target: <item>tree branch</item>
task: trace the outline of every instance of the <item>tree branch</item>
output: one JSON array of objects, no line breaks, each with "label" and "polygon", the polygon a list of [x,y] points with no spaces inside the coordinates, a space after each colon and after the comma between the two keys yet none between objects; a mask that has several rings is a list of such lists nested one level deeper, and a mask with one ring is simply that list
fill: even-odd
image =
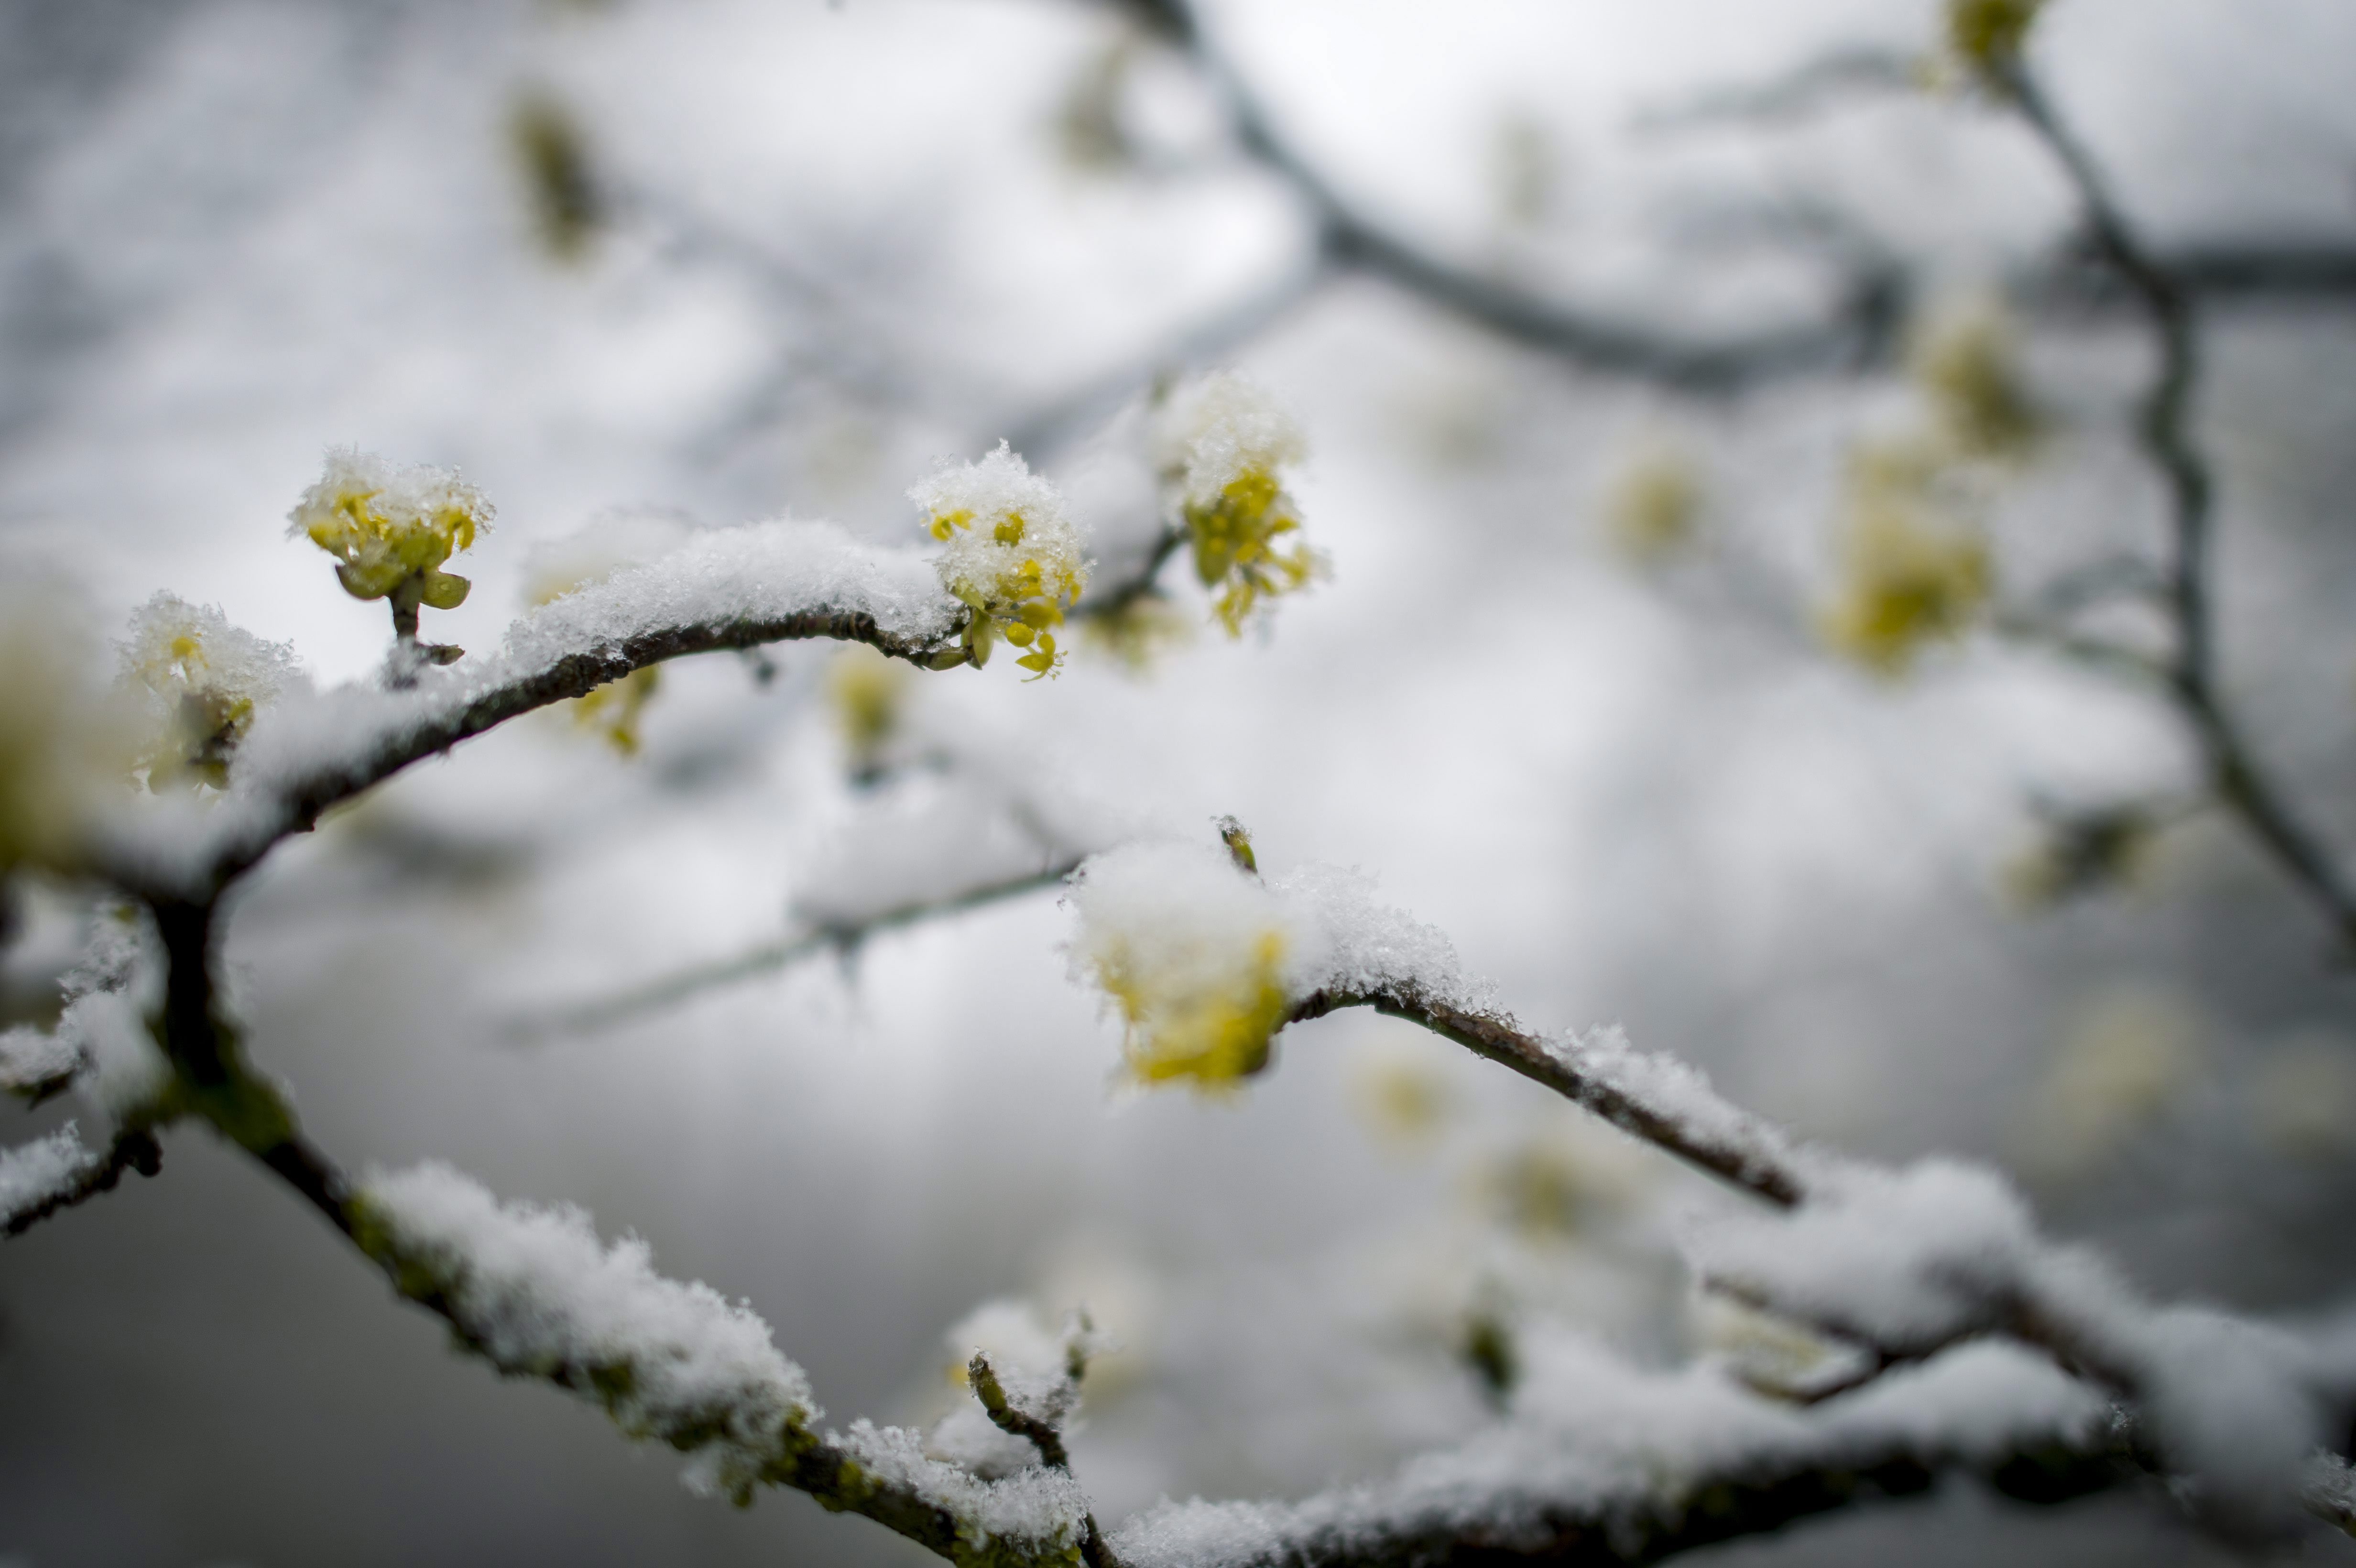
[{"label": "tree branch", "polygon": [[1287,1022],[1302,1022],[1342,1008],[1363,1006],[1411,1021],[1538,1083],[1645,1142],[1773,1206],[1791,1209],[1804,1200],[1809,1191],[1808,1161],[1779,1129],[1719,1098],[1690,1071],[1614,1042],[1550,1041],[1493,1012],[1474,1011],[1430,997],[1417,987],[1401,986],[1366,992],[1318,991],[1293,1006]]},{"label": "tree branch", "polygon": [[[661,561],[554,602],[516,624],[507,651],[402,691],[347,688],[322,699],[341,709],[324,725],[315,704],[292,716],[267,709],[241,746],[227,797],[212,807],[191,846],[187,818],[133,822],[106,848],[109,880],[154,901],[202,905],[260,861],[281,839],[314,827],[321,813],[422,760],[532,710],[581,696],[644,667],[691,655],[818,638],[862,643],[926,668],[963,660],[955,639],[966,612],[939,588],[929,563],[915,556],[864,549],[827,531],[782,526],[721,532],[755,537],[707,546],[708,555],[690,564],[718,579],[735,570],[748,577],[722,593],[701,580],[678,584],[673,594],[694,611],[697,590],[708,590],[709,611],[648,624],[636,597],[671,587],[657,576],[672,566]],[[816,592],[770,592],[756,572],[785,576],[827,574],[851,584]]]},{"label": "tree branch", "polygon": [[2143,245],[2088,151],[2067,128],[2034,78],[2017,60],[2005,66],[1998,80],[2009,101],[2061,166],[2075,192],[2094,253],[2117,275],[2148,316],[2159,350],[2159,368],[2140,405],[2136,438],[2166,485],[2172,549],[2164,593],[2177,638],[2166,686],[2205,755],[2216,796],[2328,918],[2340,943],[2356,946],[2356,891],[2329,850],[2263,768],[2216,681],[2210,583],[2214,485],[2212,470],[2190,431],[2190,410],[2202,368],[2192,300],[2179,280]]},{"label": "tree branch", "polygon": [[606,1029],[657,1012],[717,989],[778,971],[823,952],[851,952],[875,933],[974,909],[1062,883],[1081,862],[1074,856],[1036,872],[976,887],[942,898],[910,901],[856,921],[818,923],[798,934],[755,948],[736,957],[691,967],[646,984],[517,1025],[517,1033],[530,1037]]}]

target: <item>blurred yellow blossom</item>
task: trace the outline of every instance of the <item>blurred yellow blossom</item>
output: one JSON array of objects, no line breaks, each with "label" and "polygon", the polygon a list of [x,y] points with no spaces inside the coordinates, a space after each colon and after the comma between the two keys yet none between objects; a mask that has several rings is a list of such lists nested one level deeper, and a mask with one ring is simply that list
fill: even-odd
[{"label": "blurred yellow blossom", "polygon": [[2056,1179],[2078,1175],[2101,1163],[2132,1135],[2158,1118],[2189,1085],[2200,1064],[2200,1025],[2190,1001],[2172,990],[2147,985],[2126,985],[2099,990],[2074,1008],[2023,1127],[2022,1163],[2036,1174]]},{"label": "blurred yellow blossom", "polygon": [[1430,1145],[1457,1107],[1449,1083],[1431,1062],[1421,1056],[1386,1052],[1365,1061],[1357,1075],[1355,1097],[1361,1115],[1379,1139],[1390,1147],[1405,1151],[1418,1151]]},{"label": "blurred yellow blossom", "polygon": [[1956,61],[1985,79],[2009,69],[2017,61],[2028,32],[2045,0],[1947,0],[1944,21],[1946,48]]},{"label": "blurred yellow blossom", "polygon": [[910,676],[907,667],[861,644],[844,646],[830,662],[826,676],[826,693],[855,776],[871,776],[879,769],[884,750],[901,727]]},{"label": "blurred yellow blossom", "polygon": [[1976,297],[1960,301],[1933,314],[1917,331],[1910,351],[1910,369],[1931,407],[1935,430],[1960,456],[1987,459],[2017,459],[2034,450],[2044,424],[2026,389],[2018,364],[2014,332],[2003,310],[1991,298]]},{"label": "blurred yellow blossom", "polygon": [[1693,462],[1685,453],[1665,446],[1651,446],[1638,452],[1609,484],[1604,496],[1603,520],[1607,539],[1622,556],[1641,565],[1656,565],[1691,546],[1698,530],[1703,497],[1701,480]]},{"label": "blurred yellow blossom", "polygon": [[1990,594],[1992,574],[1987,544],[1977,530],[1944,513],[1935,501],[1936,463],[1911,443],[1862,447],[1852,463],[1847,515],[1840,544],[1840,574],[1834,598],[1819,616],[1822,633],[1834,648],[1883,675],[1902,675],[1926,644],[1959,637],[1981,613]]},{"label": "blurred yellow blossom", "polygon": [[1080,538],[1056,489],[1002,443],[975,464],[945,464],[907,493],[925,512],[931,535],[948,545],[937,562],[945,587],[972,611],[965,635],[968,656],[976,666],[986,663],[994,637],[1027,651],[1016,662],[1038,678],[1054,674],[1061,661],[1053,630],[1086,586],[1087,564],[1081,557]]}]

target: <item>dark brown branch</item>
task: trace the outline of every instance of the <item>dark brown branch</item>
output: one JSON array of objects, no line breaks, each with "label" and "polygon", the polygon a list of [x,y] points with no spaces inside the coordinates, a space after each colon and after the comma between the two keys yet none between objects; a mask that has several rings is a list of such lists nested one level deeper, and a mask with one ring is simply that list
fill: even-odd
[{"label": "dark brown branch", "polygon": [[1413,1022],[1546,1086],[1640,1139],[1767,1202],[1788,1209],[1803,1201],[1809,1190],[1799,1159],[1772,1126],[1725,1107],[1726,1128],[1714,1132],[1692,1124],[1593,1068],[1578,1049],[1557,1050],[1499,1014],[1472,1011],[1403,989],[1362,994],[1319,991],[1295,1006],[1287,1022],[1309,1020],[1342,1008],[1362,1006]]}]

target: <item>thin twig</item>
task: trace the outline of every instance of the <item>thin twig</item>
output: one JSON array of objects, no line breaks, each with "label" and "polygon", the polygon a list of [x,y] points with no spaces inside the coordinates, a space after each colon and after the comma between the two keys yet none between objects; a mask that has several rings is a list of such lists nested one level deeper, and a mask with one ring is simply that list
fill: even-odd
[{"label": "thin twig", "polygon": [[940,898],[913,901],[856,921],[819,923],[793,936],[757,946],[737,956],[691,967],[613,995],[517,1024],[512,1031],[526,1038],[604,1029],[662,1010],[726,987],[772,974],[822,953],[852,951],[877,933],[975,909],[1064,882],[1079,865],[1081,857],[1068,857],[1036,872],[979,886]]},{"label": "thin twig", "polygon": [[2136,438],[2167,485],[2171,552],[2164,590],[2177,643],[2166,669],[2167,688],[2206,757],[2212,787],[2222,802],[2326,915],[2341,943],[2356,944],[2356,895],[2333,857],[2263,768],[2217,683],[2211,592],[2214,478],[2190,429],[2190,411],[2202,368],[2193,304],[2187,291],[2142,243],[2088,151],[2069,130],[2033,77],[2017,60],[2003,68],[1998,79],[2009,101],[2062,166],[2078,198],[2092,247],[2143,305],[2158,339],[2160,367],[2137,411]]},{"label": "thin twig", "polygon": [[1303,1021],[1360,1005],[1416,1023],[1538,1083],[1645,1142],[1777,1208],[1795,1208],[1810,1191],[1804,1158],[1779,1128],[1712,1097],[1707,1117],[1677,1114],[1619,1072],[1632,1061],[1655,1065],[1622,1048],[1614,1053],[1579,1044],[1555,1046],[1498,1013],[1470,1010],[1402,987],[1360,993],[1319,991],[1294,1006],[1287,1021]]}]

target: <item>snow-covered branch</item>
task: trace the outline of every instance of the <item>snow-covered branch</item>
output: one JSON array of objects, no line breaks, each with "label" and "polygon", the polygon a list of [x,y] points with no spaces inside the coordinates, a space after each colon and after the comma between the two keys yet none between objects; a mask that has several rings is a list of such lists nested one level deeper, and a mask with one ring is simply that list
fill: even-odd
[{"label": "snow-covered branch", "polygon": [[1893,1171],[1804,1147],[1717,1094],[1693,1068],[1631,1048],[1616,1029],[1556,1039],[1523,1028],[1463,976],[1443,934],[1377,902],[1363,875],[1312,866],[1263,882],[1248,842],[1228,824],[1228,853],[1188,844],[1138,845],[1087,862],[1076,879],[1076,966],[1105,987],[1125,1017],[1130,1071],[1143,1083],[1180,1080],[1222,1093],[1268,1067],[1280,1029],[1348,1006],[1366,1006],[1415,1022],[1542,1083],[1634,1136],[1772,1206],[1721,1221],[1690,1239],[1696,1272],[1751,1303],[1863,1346],[1879,1370],[1919,1361],[1988,1336],[2023,1343],[2136,1411],[2158,1462],[2184,1480],[2179,1491],[2212,1519],[2271,1528],[2298,1503],[2300,1467],[2348,1403],[2344,1357],[2289,1333],[2218,1312],[2148,1303],[2090,1253],[2045,1241],[2019,1196],[1995,1172],[1937,1159]]},{"label": "snow-covered branch", "polygon": [[316,697],[293,695],[262,713],[239,748],[224,796],[202,808],[161,802],[118,823],[102,861],[120,886],[187,901],[209,898],[259,861],[281,838],[310,828],[322,812],[422,760],[530,710],[581,696],[644,667],[685,656],[814,637],[865,643],[890,656],[926,664],[952,652],[968,612],[944,588],[930,560],[915,551],[862,545],[830,524],[777,522],[700,534],[681,549],[531,611],[515,624],[498,653],[446,669],[424,669],[403,689],[359,683]]}]

